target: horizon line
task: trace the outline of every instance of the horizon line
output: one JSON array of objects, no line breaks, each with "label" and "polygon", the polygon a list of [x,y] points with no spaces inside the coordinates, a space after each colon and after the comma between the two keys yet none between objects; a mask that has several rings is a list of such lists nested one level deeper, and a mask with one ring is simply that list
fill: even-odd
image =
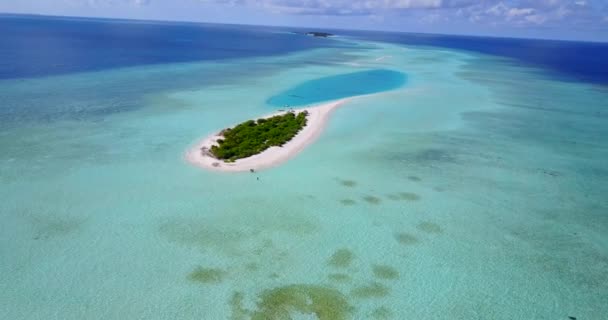
[{"label": "horizon line", "polygon": [[78,19],[106,20],[132,22],[165,23],[180,23],[210,25],[243,26],[252,27],[274,27],[285,28],[306,29],[313,28],[334,31],[345,31],[366,32],[389,33],[419,35],[459,37],[485,38],[496,39],[530,40],[543,41],[568,42],[602,44],[608,44],[608,40],[604,41],[600,40],[585,40],[565,38],[564,39],[554,38],[519,37],[513,36],[505,36],[453,33],[441,33],[419,32],[395,30],[373,29],[361,29],[357,28],[351,29],[339,28],[331,27],[325,28],[302,26],[274,25],[272,24],[248,24],[225,22],[209,22],[203,21],[181,20],[149,19],[125,18],[120,18],[93,16],[52,15],[50,14],[24,13],[4,12],[0,12],[0,17],[4,16],[33,17],[61,18]]}]

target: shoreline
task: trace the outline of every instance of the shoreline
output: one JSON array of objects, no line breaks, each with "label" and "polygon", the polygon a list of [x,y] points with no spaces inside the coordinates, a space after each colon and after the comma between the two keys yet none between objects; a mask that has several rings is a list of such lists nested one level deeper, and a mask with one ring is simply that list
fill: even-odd
[{"label": "shoreline", "polygon": [[273,116],[285,114],[291,110],[297,113],[304,111],[308,111],[307,124],[297,135],[281,147],[276,146],[271,147],[260,153],[246,158],[236,160],[235,162],[227,163],[222,160],[217,159],[202,151],[203,147],[209,149],[214,145],[218,145],[216,141],[223,137],[216,133],[208,136],[198,142],[186,152],[185,158],[191,164],[211,171],[228,172],[246,172],[252,169],[256,171],[266,169],[277,166],[285,162],[294,157],[318,138],[324,129],[331,113],[336,109],[348,102],[351,98],[345,98],[309,107],[278,112],[255,119],[265,118],[269,118]]}]

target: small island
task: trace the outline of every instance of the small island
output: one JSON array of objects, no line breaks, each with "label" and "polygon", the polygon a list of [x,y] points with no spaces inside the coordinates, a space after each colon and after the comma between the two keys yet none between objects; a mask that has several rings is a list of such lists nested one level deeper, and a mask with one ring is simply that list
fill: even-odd
[{"label": "small island", "polygon": [[267,118],[262,118],[255,121],[251,120],[241,123],[233,128],[229,128],[221,131],[219,135],[223,137],[217,140],[218,145],[213,145],[208,151],[216,158],[229,162],[233,162],[239,159],[246,158],[262,152],[270,147],[277,146],[281,147],[295,136],[299,132],[303,129],[307,122],[308,111],[305,110],[296,114],[295,112],[288,112],[282,115],[278,115]]},{"label": "small island", "polygon": [[[218,129],[204,139],[194,143],[185,153],[185,160],[194,165],[210,171],[231,172],[253,172],[277,166],[296,156],[320,136],[333,111],[352,100],[400,88],[407,82],[407,74],[387,69],[374,69],[328,76],[306,81],[270,97],[266,101],[266,106],[279,109],[274,113],[243,122],[244,118],[234,122],[239,124],[223,130]],[[290,110],[291,105],[306,106]],[[321,154],[311,156],[321,157]],[[364,84],[352,86],[356,83]]]},{"label": "small island", "polygon": [[199,167],[212,171],[235,172],[251,172],[276,166],[292,158],[319,137],[327,122],[331,113],[351,98],[346,98],[328,102],[316,106],[287,111],[281,110],[273,114],[253,120],[248,120],[228,129],[223,130],[200,141],[187,151],[185,157],[188,162]]},{"label": "small island", "polygon": [[322,37],[324,38],[334,36],[333,34],[324,32],[308,32],[305,34],[310,36],[317,37]]}]

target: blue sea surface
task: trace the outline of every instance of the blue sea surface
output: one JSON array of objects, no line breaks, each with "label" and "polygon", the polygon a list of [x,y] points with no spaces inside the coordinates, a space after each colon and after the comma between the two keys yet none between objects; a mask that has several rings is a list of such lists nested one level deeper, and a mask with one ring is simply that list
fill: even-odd
[{"label": "blue sea surface", "polygon": [[273,106],[298,106],[349,97],[369,94],[396,89],[404,85],[407,80],[406,74],[397,71],[380,69],[374,70],[362,71],[319,78],[305,82],[269,98],[267,102]]},{"label": "blue sea surface", "polygon": [[541,67],[554,72],[563,80],[590,82],[600,84],[608,84],[608,43],[582,42],[550,40],[527,39],[445,35],[363,31],[345,31],[345,33],[356,38],[418,46],[425,46],[463,50],[516,59],[520,62],[533,66]]},{"label": "blue sea surface", "polygon": [[[298,28],[221,25],[211,24],[56,17],[0,15],[0,27],[3,31],[3,38],[0,44],[0,79],[31,77],[140,65],[209,60],[219,60],[255,56],[278,55],[301,50],[325,47],[348,47],[346,43],[303,36],[292,32]],[[608,43],[602,43],[482,37],[362,31],[334,30],[335,33],[363,39],[419,46],[439,47],[471,51],[517,59],[523,63],[543,67],[561,74],[564,78],[574,81],[587,81],[600,84],[608,82]]]},{"label": "blue sea surface", "polygon": [[290,52],[330,46],[345,46],[344,43],[285,32],[277,32],[285,30],[269,27],[241,27],[226,25],[120,20],[0,15],[0,29],[2,33],[0,44],[0,79],[34,77],[142,65],[210,60],[217,60],[286,54]]}]

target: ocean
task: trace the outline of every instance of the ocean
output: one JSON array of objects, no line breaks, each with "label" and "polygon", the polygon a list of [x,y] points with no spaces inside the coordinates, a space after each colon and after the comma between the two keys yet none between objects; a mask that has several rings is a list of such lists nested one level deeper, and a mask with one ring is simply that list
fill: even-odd
[{"label": "ocean", "polygon": [[[608,309],[608,64],[608,44],[331,30],[338,37],[316,38],[303,35],[304,29],[142,21],[2,15],[0,21],[0,215],[0,319],[551,319],[603,319]],[[296,157],[281,166],[251,174],[209,172],[186,163],[184,152],[200,139],[230,125],[273,112],[287,104],[296,107],[361,94],[336,111],[320,138]]]}]

